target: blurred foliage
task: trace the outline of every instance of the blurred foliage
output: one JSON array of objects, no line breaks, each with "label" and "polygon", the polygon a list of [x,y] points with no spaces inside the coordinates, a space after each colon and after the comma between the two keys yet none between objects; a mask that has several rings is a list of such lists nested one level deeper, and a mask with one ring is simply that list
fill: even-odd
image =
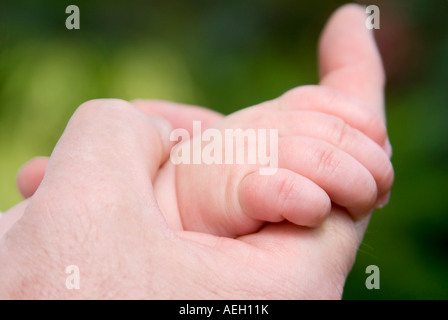
[{"label": "blurred foliage", "polygon": [[[327,0],[305,1],[272,0],[242,1],[233,0],[221,1],[200,0],[194,1],[125,1],[1,0],[0,8],[0,210],[5,210],[21,200],[15,188],[15,175],[21,164],[35,155],[49,155],[68,120],[78,105],[89,99],[111,97],[124,99],[145,98],[164,99],[205,106],[226,113],[276,97],[294,86],[318,82],[316,47],[319,34],[328,16],[345,1]],[[387,100],[388,127],[394,150],[393,161],[397,177],[390,203],[385,209],[374,213],[354,267],[347,281],[344,299],[448,299],[448,199],[447,193],[448,169],[448,132],[447,119],[448,31],[444,15],[448,7],[447,0],[419,1],[372,1],[360,2],[379,5],[381,12],[381,28],[376,34],[388,75]],[[81,13],[81,30],[65,29],[65,8],[72,3],[78,5]],[[367,290],[365,286],[365,269],[370,264],[378,265],[381,272],[381,290]]]}]

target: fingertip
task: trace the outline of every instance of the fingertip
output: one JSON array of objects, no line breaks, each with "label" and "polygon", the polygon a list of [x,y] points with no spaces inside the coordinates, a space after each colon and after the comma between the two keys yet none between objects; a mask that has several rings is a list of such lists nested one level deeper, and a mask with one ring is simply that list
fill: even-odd
[{"label": "fingertip", "polygon": [[287,220],[297,225],[308,227],[315,227],[319,225],[329,216],[331,208],[331,201],[328,195],[318,186],[312,181],[289,170],[285,169],[279,168],[274,175],[261,175],[257,172],[247,175],[240,184],[239,191],[239,199],[241,207],[244,213],[253,219],[262,221],[273,222],[279,222]]},{"label": "fingertip", "polygon": [[367,16],[362,6],[355,4],[348,4],[338,9],[331,17],[325,27],[319,42],[319,62],[321,78],[320,84],[327,85],[357,97],[366,102],[377,112],[384,118],[384,94],[385,74],[380,54],[375,41],[372,30],[366,27],[365,23]]},{"label": "fingertip", "polygon": [[362,179],[365,181],[359,181],[357,186],[354,188],[354,192],[358,192],[354,196],[352,201],[351,206],[346,206],[348,212],[350,213],[354,220],[359,220],[364,217],[368,215],[373,209],[378,196],[378,191],[376,182],[369,172],[363,176],[369,178]]},{"label": "fingertip", "polygon": [[388,137],[386,140],[386,141],[383,146],[383,149],[389,158],[391,158],[393,153],[393,151],[391,143]]},{"label": "fingertip", "polygon": [[17,186],[20,193],[25,199],[31,197],[35,192],[39,186],[45,174],[49,159],[48,157],[35,157],[28,161],[19,169],[17,174],[16,181]]},{"label": "fingertip", "polygon": [[374,206],[375,209],[381,209],[386,206],[389,203],[390,199],[391,193],[390,191],[385,194],[379,197],[376,202]]},{"label": "fingertip", "polygon": [[269,185],[269,176],[261,175],[256,170],[255,172],[251,172],[245,175],[240,182],[238,188],[238,199],[240,207],[244,214],[255,220],[263,221],[278,222],[282,220],[282,217],[273,218],[269,209],[265,207],[265,203],[269,204],[272,200],[273,193],[267,192]]},{"label": "fingertip", "polygon": [[[318,47],[321,58],[334,58],[332,59],[320,59],[321,76],[324,76],[328,71],[328,69],[334,69],[333,65],[337,58],[340,59],[345,57],[335,56],[333,51],[329,50],[339,44],[347,34],[352,35],[355,30],[360,30],[364,33],[372,33],[365,26],[364,22],[365,18],[365,14],[362,5],[351,3],[350,4],[346,4],[340,7],[331,15],[326,24],[319,40]],[[347,54],[352,55],[354,53],[347,50]],[[351,43],[352,47],[356,47],[356,43]],[[342,61],[348,61],[351,59],[346,59]],[[353,31],[353,26],[356,26]]]},{"label": "fingertip", "polygon": [[[303,197],[307,197],[308,200],[306,202],[303,206],[301,215],[302,225],[308,227],[317,227],[323,223],[327,219],[330,214],[331,210],[331,200],[327,193],[322,189],[315,184],[315,187],[307,188]],[[290,222],[294,222],[293,218],[291,218]]]},{"label": "fingertip", "polygon": [[335,11],[334,15],[338,15],[336,14],[343,15],[352,16],[356,15],[364,17],[365,11],[365,6],[360,4],[354,3],[348,3],[341,6]]}]

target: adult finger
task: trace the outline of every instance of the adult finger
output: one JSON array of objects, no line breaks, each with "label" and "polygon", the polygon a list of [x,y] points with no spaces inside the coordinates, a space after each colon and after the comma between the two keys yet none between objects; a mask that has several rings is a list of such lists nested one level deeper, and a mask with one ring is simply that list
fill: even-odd
[{"label": "adult finger", "polygon": [[[354,263],[359,244],[362,239],[362,231],[342,209],[333,207],[330,216],[318,228],[305,228],[286,222],[275,224],[267,224],[258,232],[242,236],[237,239],[263,250],[266,254],[262,257],[266,259],[264,266],[272,268],[270,272],[279,275],[293,293],[305,295],[306,299],[341,299],[346,278]],[[302,287],[304,279],[306,279],[306,287]],[[363,218],[362,223],[367,220]]]},{"label": "adult finger", "polygon": [[[169,121],[174,129],[181,128],[188,130],[190,134],[193,134],[193,121],[201,121],[201,128],[204,130],[223,117],[222,115],[211,110],[195,106],[187,105],[171,102],[159,100],[133,100],[131,103],[147,114],[150,115],[160,115]],[[19,191],[24,198],[28,198],[33,195],[39,186],[43,178],[49,161],[49,157],[36,157],[24,164],[20,169],[17,176],[17,183]]]},{"label": "adult finger", "polygon": [[370,107],[384,118],[384,97],[383,92],[385,81],[385,76],[380,55],[375,43],[372,31],[365,27],[366,14],[363,7],[355,4],[350,4],[342,7],[335,12],[329,20],[322,34],[319,45],[319,59],[321,78],[320,84],[335,88],[359,98],[368,103]]},{"label": "adult finger", "polygon": [[18,189],[21,194],[25,199],[31,197],[35,192],[39,186],[43,178],[48,164],[49,158],[47,157],[35,157],[24,164],[19,170],[17,176],[17,185]]}]

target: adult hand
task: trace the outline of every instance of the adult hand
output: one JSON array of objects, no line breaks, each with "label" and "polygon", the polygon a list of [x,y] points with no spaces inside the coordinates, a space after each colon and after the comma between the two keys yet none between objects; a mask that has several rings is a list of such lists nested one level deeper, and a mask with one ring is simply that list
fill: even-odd
[{"label": "adult hand", "polygon": [[[298,227],[288,223],[268,224],[256,233],[242,236],[235,239],[218,237],[208,234],[170,229],[158,206],[153,187],[158,169],[167,156],[169,148],[166,135],[169,129],[162,120],[156,120],[128,103],[115,100],[99,100],[89,102],[80,107],[72,118],[52,155],[43,181],[33,197],[8,212],[6,217],[16,217],[13,226],[4,224],[5,233],[0,240],[0,298],[144,298],[148,299],[270,298],[287,299],[340,298],[346,277],[351,267],[368,221],[368,216],[356,222],[343,209],[333,208],[330,216],[319,228],[311,229]],[[364,26],[365,13],[358,6],[348,5],[337,11],[329,22],[322,37],[320,52],[323,84],[357,97],[376,112],[383,114],[382,94],[384,78],[380,59],[370,33]],[[80,290],[66,289],[66,268],[69,264],[78,266],[80,273]]]}]

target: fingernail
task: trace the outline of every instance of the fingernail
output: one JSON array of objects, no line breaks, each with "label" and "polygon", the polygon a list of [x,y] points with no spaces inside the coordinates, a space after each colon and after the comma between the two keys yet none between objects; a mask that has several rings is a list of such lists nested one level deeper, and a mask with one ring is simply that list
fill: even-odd
[{"label": "fingernail", "polygon": [[383,147],[384,150],[389,157],[390,159],[392,155],[392,146],[389,139],[388,137]]},{"label": "fingernail", "polygon": [[377,200],[374,206],[375,209],[381,209],[389,203],[391,193],[389,190],[389,192],[377,199]]}]

